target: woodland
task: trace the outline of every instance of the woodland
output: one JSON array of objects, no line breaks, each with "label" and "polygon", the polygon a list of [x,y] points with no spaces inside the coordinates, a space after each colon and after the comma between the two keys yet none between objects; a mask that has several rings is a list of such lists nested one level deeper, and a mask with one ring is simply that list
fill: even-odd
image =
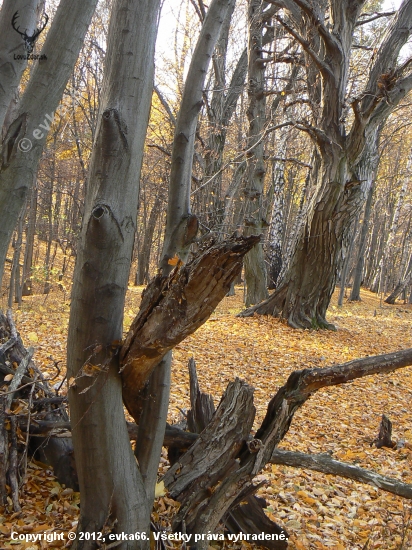
[{"label": "woodland", "polygon": [[0,549],[47,548],[146,550],[179,548],[194,550],[266,548],[270,549],[405,550],[412,548],[412,139],[411,135],[412,44],[412,0],[390,2],[379,0],[0,0]]}]

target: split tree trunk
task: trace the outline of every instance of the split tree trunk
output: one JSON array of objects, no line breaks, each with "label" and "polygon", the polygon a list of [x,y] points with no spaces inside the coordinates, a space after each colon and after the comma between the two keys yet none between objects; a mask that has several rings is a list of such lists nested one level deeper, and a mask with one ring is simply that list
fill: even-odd
[{"label": "split tree trunk", "polygon": [[[210,61],[216,44],[224,24],[228,25],[228,19],[233,11],[234,0],[213,0],[204,18],[203,25],[192,57],[184,87],[181,104],[176,121],[171,160],[171,168],[166,225],[159,275],[145,292],[145,306],[135,320],[132,326],[137,329],[134,334],[130,332],[125,344],[132,352],[122,350],[123,368],[124,400],[135,419],[142,417],[147,422],[141,426],[136,444],[136,455],[143,460],[146,489],[149,499],[153,497],[155,491],[147,484],[156,480],[168,408],[170,384],[171,350],[178,335],[181,339],[185,336],[179,333],[185,326],[186,336],[206,320],[224,294],[215,303],[213,309],[196,306],[193,301],[196,284],[183,269],[179,274],[179,267],[187,261],[191,245],[195,240],[198,229],[198,220],[191,212],[190,206],[193,156],[198,115],[203,102],[203,90]],[[166,285],[173,287],[171,300],[163,300],[164,310],[160,305],[164,296],[158,294],[159,287]],[[201,285],[197,289],[204,300],[204,306],[214,302]],[[219,276],[213,281],[209,280],[212,293],[221,287],[222,282]],[[146,392],[155,398],[142,401],[143,385],[149,376]],[[154,333],[163,345],[161,351],[153,341]],[[162,322],[162,314],[166,310],[168,317]],[[193,309],[185,309],[192,300]],[[187,282],[184,294],[180,293]],[[160,326],[165,332],[159,333]],[[173,284],[176,276],[178,284]],[[157,305],[156,311],[150,310]]]},{"label": "split tree trunk", "polygon": [[143,294],[139,313],[133,322],[120,352],[120,356],[123,384],[123,397],[126,407],[138,424],[142,408],[142,397],[140,393],[152,371],[165,354],[205,322],[228,291],[231,283],[240,272],[244,255],[259,241],[259,237],[233,237],[229,240],[216,244],[184,267],[177,266],[168,278],[160,274],[152,280]]},{"label": "split tree trunk", "polygon": [[[124,542],[120,546],[123,550],[149,549],[150,513],[151,509],[129,440],[123,411],[122,390],[116,345],[121,340],[125,293],[127,289],[134,238],[139,189],[138,185],[153,85],[154,53],[160,0],[115,0],[111,13],[100,112],[90,167],[82,232],[74,274],[68,340],[68,377],[73,439],[81,494],[81,511],[78,528],[82,532],[101,532],[105,530],[117,533],[146,533],[146,540]],[[96,549],[97,542],[77,539],[75,549]]]}]

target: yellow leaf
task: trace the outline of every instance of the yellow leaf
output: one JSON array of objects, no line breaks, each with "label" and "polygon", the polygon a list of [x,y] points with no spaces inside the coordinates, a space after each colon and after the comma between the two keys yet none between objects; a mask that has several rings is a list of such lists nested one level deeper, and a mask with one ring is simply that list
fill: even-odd
[{"label": "yellow leaf", "polygon": [[166,491],[165,486],[163,481],[160,482],[155,485],[155,498],[157,498],[165,495],[166,493]]},{"label": "yellow leaf", "polygon": [[174,257],[168,260],[168,264],[174,266],[176,266],[177,265],[179,261],[179,258],[176,254]]},{"label": "yellow leaf", "polygon": [[76,379],[74,377],[70,377],[68,381],[69,385],[70,388],[75,386],[76,384]]},{"label": "yellow leaf", "polygon": [[37,333],[33,332],[29,332],[31,333],[28,333],[28,339],[32,342],[38,342],[38,338]]}]

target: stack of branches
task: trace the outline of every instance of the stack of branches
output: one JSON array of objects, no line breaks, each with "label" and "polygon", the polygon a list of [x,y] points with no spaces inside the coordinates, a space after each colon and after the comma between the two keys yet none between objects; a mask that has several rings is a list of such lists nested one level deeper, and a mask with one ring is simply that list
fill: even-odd
[{"label": "stack of branches", "polygon": [[[58,390],[54,390],[33,361],[34,348],[30,347],[26,349],[13,321],[11,310],[8,310],[6,315],[0,310],[0,505],[7,505],[20,512],[19,489],[25,478],[29,455],[35,455],[41,460],[52,466],[63,482],[70,486],[75,485],[74,464],[70,433],[65,437],[65,431],[70,422],[66,407],[66,398],[58,395]],[[48,425],[47,438],[44,437],[45,425]],[[68,475],[71,469],[73,474]]]}]

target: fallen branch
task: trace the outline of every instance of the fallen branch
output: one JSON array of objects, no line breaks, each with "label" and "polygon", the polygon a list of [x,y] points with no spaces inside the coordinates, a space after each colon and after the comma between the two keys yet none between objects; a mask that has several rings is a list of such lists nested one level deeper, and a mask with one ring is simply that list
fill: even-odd
[{"label": "fallen branch", "polygon": [[[266,415],[253,439],[245,438],[232,469],[227,469],[228,461],[221,461],[219,471],[218,463],[214,464],[214,475],[212,479],[208,475],[208,470],[211,464],[201,453],[195,453],[204,438],[205,452],[206,454],[206,434],[211,424],[206,428],[195,445],[186,454],[179,458],[178,463],[164,476],[164,482],[176,500],[185,503],[178,512],[177,520],[182,524],[184,520],[190,532],[202,532],[215,529],[218,523],[231,508],[240,494],[251,486],[255,477],[272,458],[275,448],[286,435],[295,413],[320,388],[341,384],[367,375],[390,372],[400,368],[412,365],[412,348],[403,351],[351,361],[351,362],[326,368],[307,369],[293,372],[269,403]],[[232,401],[223,398],[213,419],[215,424],[213,434],[209,434],[212,441],[219,440],[223,433],[226,438],[225,446],[239,444],[238,432],[231,433],[223,421],[218,422],[218,411],[225,400],[224,409],[235,408],[235,394]],[[196,473],[196,479],[207,479],[209,484],[206,492],[202,486],[196,486],[189,474],[190,469]],[[241,411],[237,411],[238,416],[243,418],[250,413],[254,403],[244,403]],[[189,500],[183,499],[188,494]]]},{"label": "fallen branch", "polygon": [[26,356],[22,360],[14,373],[14,375],[9,387],[9,391],[7,392],[6,403],[6,409],[10,409],[14,396],[19,387],[25,373],[33,356],[34,352],[34,347],[28,347]]},{"label": "fallen branch", "polygon": [[369,471],[354,465],[334,460],[328,453],[312,454],[306,454],[301,452],[297,452],[275,449],[272,455],[270,462],[274,464],[283,465],[312,470],[328,474],[337,475],[374,486],[403,498],[412,499],[412,485]]},{"label": "fallen branch", "polygon": [[[71,437],[71,424],[67,421],[58,421],[36,420],[32,419],[29,429],[30,435],[41,437],[59,436],[68,438]],[[174,446],[182,450],[186,450],[197,440],[198,435],[194,433],[184,431],[174,426],[167,425],[166,428],[163,444],[165,447]],[[131,440],[136,440],[138,431],[138,426],[132,422],[127,422],[128,433]],[[23,433],[27,433],[27,419],[24,417],[19,417],[19,426]]]}]

